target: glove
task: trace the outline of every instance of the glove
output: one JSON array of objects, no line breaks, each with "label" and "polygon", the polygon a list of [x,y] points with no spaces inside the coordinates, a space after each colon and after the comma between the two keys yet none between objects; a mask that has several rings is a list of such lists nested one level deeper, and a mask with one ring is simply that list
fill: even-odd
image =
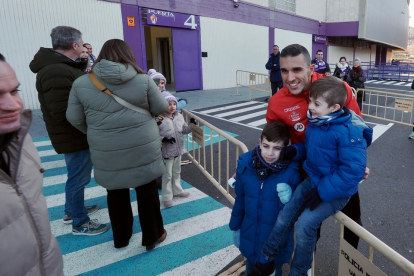
[{"label": "glove", "polygon": [[316,186],[315,188],[311,189],[305,197],[304,200],[303,204],[305,208],[305,210],[308,206],[312,212],[315,209],[323,202],[319,195],[317,188]]},{"label": "glove", "polygon": [[359,74],[355,73],[352,78],[355,80],[358,80],[360,76]]},{"label": "glove", "polygon": [[193,125],[197,125],[197,120],[193,118],[190,118],[190,123],[195,124]]},{"label": "glove", "polygon": [[176,141],[174,137],[169,137],[171,138],[164,137],[162,140],[162,142],[166,143],[170,143],[172,144],[176,143]]},{"label": "glove", "polygon": [[251,271],[249,275],[247,276],[267,276],[271,275],[274,271],[275,269],[275,265],[273,260],[267,263],[262,263],[259,261],[253,266]]},{"label": "glove", "polygon": [[291,198],[292,194],[292,190],[290,186],[286,183],[278,183],[276,188],[281,202],[284,204],[286,204]]},{"label": "glove", "polygon": [[297,153],[296,148],[293,146],[287,146],[283,148],[282,149],[279,156],[279,160],[282,161],[291,161],[295,156],[296,158]]},{"label": "glove", "polygon": [[233,231],[233,240],[234,244],[238,249],[240,246],[240,228],[239,230]]}]

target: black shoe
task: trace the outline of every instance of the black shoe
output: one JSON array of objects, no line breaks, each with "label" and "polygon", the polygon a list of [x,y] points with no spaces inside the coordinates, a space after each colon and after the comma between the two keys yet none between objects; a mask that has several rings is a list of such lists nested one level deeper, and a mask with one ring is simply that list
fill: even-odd
[{"label": "black shoe", "polygon": [[149,251],[154,249],[156,245],[162,242],[166,239],[167,235],[167,233],[165,229],[164,228],[164,232],[163,234],[154,244],[147,246],[146,247],[146,251]]},{"label": "black shoe", "polygon": [[274,261],[270,261],[270,262],[264,264],[259,261],[252,267],[252,269],[249,275],[247,276],[268,276],[272,274],[275,270],[275,266]]}]

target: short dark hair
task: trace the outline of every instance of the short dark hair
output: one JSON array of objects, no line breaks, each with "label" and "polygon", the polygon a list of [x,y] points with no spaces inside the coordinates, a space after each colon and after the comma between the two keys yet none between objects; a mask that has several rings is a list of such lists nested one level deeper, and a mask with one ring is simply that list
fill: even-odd
[{"label": "short dark hair", "polygon": [[290,133],[288,127],[283,122],[279,121],[272,121],[268,123],[267,123],[263,129],[260,140],[263,141],[263,138],[266,138],[269,142],[273,142],[282,141],[286,147],[289,143],[290,137]]},{"label": "short dark hair", "polygon": [[319,50],[316,51],[316,54],[320,52],[324,53],[323,52],[323,51],[319,49]]},{"label": "short dark hair", "polygon": [[329,108],[330,107],[336,104],[339,104],[341,108],[343,107],[347,98],[347,88],[343,81],[333,76],[328,76],[319,79],[312,83],[310,90],[310,97],[316,99],[322,97],[327,103]]},{"label": "short dark hair", "polygon": [[0,53],[0,61],[5,62],[6,62],[6,60],[4,56]]},{"label": "short dark hair", "polygon": [[278,47],[279,49],[279,46],[277,45],[273,45],[273,47]]},{"label": "short dark hair", "polygon": [[346,58],[344,57],[340,57],[339,61],[340,63],[341,59],[344,59],[346,62]]},{"label": "short dark hair", "polygon": [[85,48],[87,44],[88,45],[92,46],[88,43],[84,43],[83,45]]},{"label": "short dark hair", "polygon": [[295,57],[301,54],[303,54],[305,61],[309,67],[311,63],[311,59],[308,50],[303,46],[299,44],[292,44],[287,46],[281,51],[281,53],[280,57]]},{"label": "short dark hair", "polygon": [[72,27],[68,26],[58,26],[54,28],[53,28],[50,35],[52,40],[52,46],[54,50],[60,49],[63,50],[70,50],[73,44],[74,43],[78,43],[82,38],[82,33],[78,30]]}]

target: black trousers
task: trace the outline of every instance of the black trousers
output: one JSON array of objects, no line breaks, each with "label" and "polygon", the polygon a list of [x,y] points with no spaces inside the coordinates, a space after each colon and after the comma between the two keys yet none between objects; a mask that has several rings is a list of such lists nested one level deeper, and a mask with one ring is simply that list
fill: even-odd
[{"label": "black trousers", "polygon": [[279,82],[271,82],[272,97],[278,90],[280,90],[283,86],[283,82],[281,81],[277,81]]},{"label": "black trousers", "polygon": [[[136,188],[135,189],[137,197],[138,213],[140,223],[142,231],[142,246],[146,246],[154,244],[164,233],[164,228],[163,221],[160,209],[160,202],[155,179],[149,183]],[[108,210],[112,228],[115,248],[120,248],[128,245],[133,232],[133,215],[131,207],[130,194],[129,189],[119,189],[117,190],[107,190],[107,196]]]},{"label": "black trousers", "polygon": [[[362,226],[360,202],[359,194],[358,192],[352,196],[347,204],[341,211],[357,223]],[[356,249],[357,249],[359,241],[359,237],[350,230],[349,229],[345,227],[344,232],[344,239],[352,246]],[[320,228],[319,226],[317,233],[317,239],[321,238],[320,237]]]}]

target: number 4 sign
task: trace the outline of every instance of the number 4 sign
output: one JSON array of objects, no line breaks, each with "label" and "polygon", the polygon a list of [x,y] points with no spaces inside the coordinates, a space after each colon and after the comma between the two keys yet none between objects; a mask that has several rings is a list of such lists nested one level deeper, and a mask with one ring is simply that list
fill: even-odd
[{"label": "number 4 sign", "polygon": [[192,28],[190,29],[196,29],[197,27],[197,26],[196,22],[195,17],[194,15],[190,15],[190,17],[188,17],[188,18],[184,23],[185,26],[188,26]]}]

